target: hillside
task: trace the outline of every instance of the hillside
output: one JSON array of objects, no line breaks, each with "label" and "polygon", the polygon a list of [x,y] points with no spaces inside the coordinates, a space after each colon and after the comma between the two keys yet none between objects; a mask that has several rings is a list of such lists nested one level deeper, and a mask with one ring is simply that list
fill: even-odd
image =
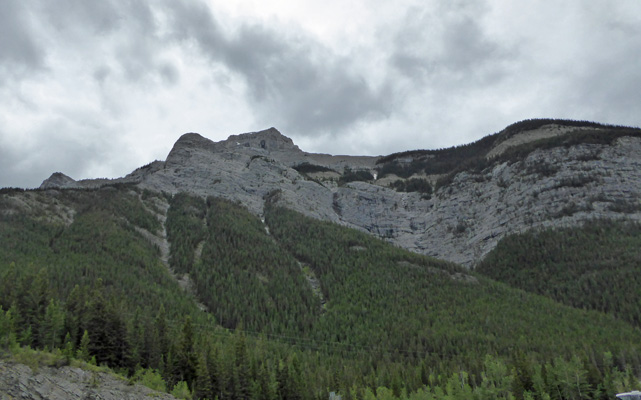
[{"label": "hillside", "polygon": [[640,291],[641,279],[641,226],[637,223],[625,223],[606,220],[594,220],[579,227],[529,232],[505,238],[479,265],[476,270],[481,274],[532,293],[540,294],[576,308],[598,310],[611,314],[641,328],[641,303],[634,299]]},{"label": "hillside", "polygon": [[[118,184],[97,189],[6,191],[0,196],[1,273],[0,351],[10,351],[18,345],[54,349],[140,376],[146,370],[158,370],[169,389],[184,380],[198,397],[281,399],[290,398],[314,399],[327,398],[327,391],[337,391],[349,399],[373,395],[399,397],[405,393],[442,398],[439,393],[456,392],[451,383],[463,380],[459,395],[469,390],[484,398],[564,393],[606,398],[626,387],[633,375],[641,372],[641,332],[629,324],[605,313],[574,309],[484,278],[453,264],[411,253],[362,232],[309,218],[280,206],[279,192],[267,196],[264,222],[241,206],[219,198],[204,199],[183,194],[169,196],[141,190],[129,185]],[[564,382],[564,374],[577,375],[578,381]]]}]

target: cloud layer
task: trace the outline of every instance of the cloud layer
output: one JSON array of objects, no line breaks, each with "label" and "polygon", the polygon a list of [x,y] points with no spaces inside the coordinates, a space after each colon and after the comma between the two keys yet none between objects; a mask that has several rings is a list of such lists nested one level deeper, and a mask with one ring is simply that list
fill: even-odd
[{"label": "cloud layer", "polygon": [[322,3],[258,2],[246,0],[224,5],[204,1],[139,0],[87,2],[82,0],[36,1],[6,0],[0,17],[0,158],[0,186],[34,187],[56,170],[77,178],[121,176],[154,159],[163,159],[181,133],[194,130],[217,141],[230,135],[275,126],[307,151],[356,154],[383,154],[415,148],[435,148],[470,142],[523,118],[546,117],[584,119],[640,126],[641,46],[641,4],[634,0],[584,2],[580,1],[521,3],[499,0],[473,2],[440,0],[388,2],[355,1],[347,9],[344,2],[329,0]]}]

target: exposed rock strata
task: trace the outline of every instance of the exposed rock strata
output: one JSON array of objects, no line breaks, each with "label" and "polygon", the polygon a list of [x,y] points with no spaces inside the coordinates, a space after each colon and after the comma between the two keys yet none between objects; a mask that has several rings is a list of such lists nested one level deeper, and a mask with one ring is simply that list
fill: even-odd
[{"label": "exposed rock strata", "polygon": [[[240,202],[256,215],[262,215],[267,197],[306,215],[357,228],[382,237],[410,250],[459,263],[471,267],[494,247],[501,238],[508,234],[540,227],[572,225],[589,218],[620,218],[641,219],[641,139],[634,137],[621,137],[611,145],[584,144],[534,151],[521,161],[496,163],[479,173],[462,172],[457,175],[451,184],[441,188],[429,200],[416,193],[400,193],[388,188],[380,182],[353,182],[340,186],[334,181],[322,180],[322,174],[304,176],[292,168],[305,162],[330,168],[342,174],[345,167],[375,171],[377,157],[334,156],[304,153],[288,138],[272,128],[261,132],[231,136],[228,140],[215,143],[195,133],[185,134],[179,139],[164,162],[155,162],[115,181],[134,183],[143,188],[171,193],[186,191],[205,196],[214,195]],[[59,180],[52,182],[50,178],[43,187],[74,187],[77,183]],[[548,128],[538,131],[539,136],[548,137],[566,134],[571,130],[560,131]],[[530,141],[522,134],[507,145],[514,146]],[[100,186],[104,181],[82,181],[83,187]]]}]

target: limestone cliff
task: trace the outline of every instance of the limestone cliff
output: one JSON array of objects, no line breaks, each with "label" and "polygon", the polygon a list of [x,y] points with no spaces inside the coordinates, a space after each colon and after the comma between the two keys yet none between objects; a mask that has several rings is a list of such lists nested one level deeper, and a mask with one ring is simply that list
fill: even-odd
[{"label": "limestone cliff", "polygon": [[[551,123],[541,121],[509,127],[501,133],[489,136],[471,145],[439,151],[416,151],[384,157],[336,156],[306,153],[275,129],[231,136],[225,141],[213,142],[195,133],[184,134],[176,143],[164,162],[155,162],[113,182],[131,183],[147,189],[172,193],[186,191],[205,196],[214,195],[240,202],[257,215],[262,215],[266,198],[313,217],[354,227],[382,237],[405,248],[472,267],[507,234],[540,227],[573,225],[590,218],[620,218],[641,219],[641,131],[637,129],[575,123]],[[417,179],[438,186],[432,195],[416,192],[399,192],[390,187],[393,182]],[[104,181],[72,181],[51,177],[41,187],[94,187],[105,185]],[[408,173],[401,179],[388,171],[387,165]],[[345,179],[356,170],[374,178]]]}]

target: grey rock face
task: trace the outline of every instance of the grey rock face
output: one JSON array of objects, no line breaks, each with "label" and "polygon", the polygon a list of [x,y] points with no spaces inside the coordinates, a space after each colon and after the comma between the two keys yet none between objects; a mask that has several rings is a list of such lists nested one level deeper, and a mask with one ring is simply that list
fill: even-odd
[{"label": "grey rock face", "polygon": [[[387,187],[389,181],[353,182],[341,186],[326,178],[342,174],[345,167],[374,172],[378,157],[335,156],[305,153],[273,127],[265,131],[231,136],[225,141],[215,143],[195,133],[185,134],[178,140],[165,161],[152,163],[117,181],[134,183],[143,188],[171,193],[185,191],[204,196],[214,195],[239,202],[257,215],[262,215],[267,198],[306,215],[356,228],[384,238],[409,250],[455,262],[470,267],[495,247],[504,235],[538,228],[575,225],[592,218],[616,218],[641,219],[641,138],[622,137],[612,145],[585,144],[534,151],[521,161],[510,163],[496,163],[479,173],[462,172],[456,176],[451,184],[441,188],[429,200],[416,193],[399,193]],[[304,175],[291,168],[304,163],[332,168],[336,172]],[[50,177],[47,187],[55,187],[57,181],[66,188],[74,184],[63,179],[53,181]],[[82,181],[83,187],[105,184],[101,181]]]},{"label": "grey rock face", "polygon": [[43,181],[39,188],[41,189],[62,188],[79,188],[80,186],[75,180],[64,174],[60,172],[55,172],[47,179]]},{"label": "grey rock face", "polygon": [[534,151],[525,160],[511,164],[497,164],[479,174],[461,173],[456,176],[453,183],[438,190],[430,200],[425,200],[415,193],[398,193],[364,183],[354,183],[337,190],[336,200],[341,210],[342,219],[411,250],[471,267],[496,246],[497,242],[506,235],[539,228],[577,225],[583,221],[596,218],[641,220],[641,138],[620,138],[613,146],[588,144]]},{"label": "grey rock face", "polygon": [[168,400],[176,398],[168,394],[154,391],[144,386],[136,384],[133,385],[124,380],[103,372],[93,372],[68,366],[58,368],[42,367],[36,372],[26,365],[0,361],[0,399],[7,399],[60,400],[89,399],[118,400],[130,400],[146,398],[164,399]]}]

